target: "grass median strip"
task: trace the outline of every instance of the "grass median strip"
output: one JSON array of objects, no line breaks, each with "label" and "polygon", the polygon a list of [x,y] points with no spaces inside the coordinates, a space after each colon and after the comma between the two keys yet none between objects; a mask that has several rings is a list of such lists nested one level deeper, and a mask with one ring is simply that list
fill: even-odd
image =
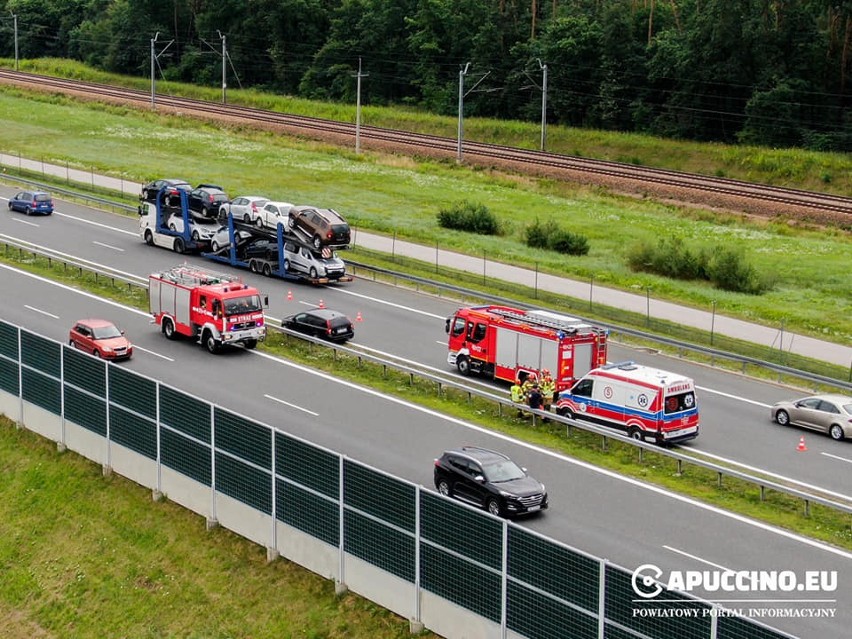
[{"label": "grass median strip", "polygon": [[[273,331],[261,348],[268,352],[365,385],[404,399],[620,473],[646,481],[759,520],[848,549],[852,549],[852,516],[819,505],[811,505],[805,517],[803,501],[769,490],[762,496],[758,486],[736,479],[726,478],[720,483],[715,472],[685,464],[680,473],[675,461],[653,452],[645,452],[640,460],[636,447],[610,440],[604,446],[602,437],[577,429],[568,430],[556,423],[533,425],[530,419],[517,418],[502,411],[499,405],[444,387],[440,388],[433,382],[372,364],[360,358]],[[62,265],[27,253],[19,254],[13,251],[0,256],[5,261],[28,270],[138,308],[147,309],[144,292],[100,278],[64,269]]]}]

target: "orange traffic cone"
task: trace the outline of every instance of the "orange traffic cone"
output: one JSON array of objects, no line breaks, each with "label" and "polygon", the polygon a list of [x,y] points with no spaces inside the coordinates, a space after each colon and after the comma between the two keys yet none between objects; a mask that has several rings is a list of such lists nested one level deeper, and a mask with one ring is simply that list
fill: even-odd
[{"label": "orange traffic cone", "polygon": [[320,298],[318,308],[320,309],[324,309],[325,307],[324,301],[321,299]]},{"label": "orange traffic cone", "polygon": [[801,452],[806,451],[808,450],[805,444],[805,441],[803,435],[800,439],[798,444],[796,450]]},{"label": "orange traffic cone", "polygon": [[356,316],[356,322],[362,322],[363,320],[361,312],[359,311]]},{"label": "orange traffic cone", "polygon": [[287,295],[287,299],[288,301],[292,301],[293,299],[292,291],[288,291]]}]

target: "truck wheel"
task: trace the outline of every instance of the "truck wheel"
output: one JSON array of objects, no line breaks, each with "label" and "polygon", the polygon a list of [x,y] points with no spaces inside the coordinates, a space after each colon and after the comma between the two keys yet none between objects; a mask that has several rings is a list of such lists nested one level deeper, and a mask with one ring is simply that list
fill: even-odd
[{"label": "truck wheel", "polygon": [[149,228],[147,231],[146,229],[144,236],[144,240],[147,245],[151,246],[154,244],[153,235]]},{"label": "truck wheel", "polygon": [[628,436],[632,439],[640,441],[644,441],[644,436],[641,430],[636,427],[632,427],[627,431]]},{"label": "truck wheel", "polygon": [[457,359],[457,368],[460,374],[467,376],[469,376],[471,372],[469,358],[462,356]]},{"label": "truck wheel", "polygon": [[249,267],[251,272],[254,273],[258,273],[259,271],[258,263],[255,259],[251,259],[249,262]]},{"label": "truck wheel", "polygon": [[177,338],[177,333],[173,322],[170,318],[166,318],[162,320],[162,331],[167,339],[173,340]]},{"label": "truck wheel", "polygon": [[264,276],[269,277],[273,276],[272,275],[272,269],[269,263],[264,263],[262,271]]},{"label": "truck wheel", "polygon": [[179,237],[174,239],[173,249],[175,253],[184,254],[186,251],[184,240]]},{"label": "truck wheel", "polygon": [[206,349],[212,354],[217,354],[220,350],[220,346],[216,339],[211,331],[206,331],[204,335],[204,342]]},{"label": "truck wheel", "polygon": [[250,350],[256,348],[257,344],[257,340],[255,339],[249,339],[244,342],[245,348]]}]

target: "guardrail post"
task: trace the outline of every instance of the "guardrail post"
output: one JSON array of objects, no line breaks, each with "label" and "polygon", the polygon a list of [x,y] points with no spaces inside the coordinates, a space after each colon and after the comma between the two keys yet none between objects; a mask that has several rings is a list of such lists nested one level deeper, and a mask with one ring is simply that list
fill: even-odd
[{"label": "guardrail post", "polygon": [[683,472],[682,470],[683,466],[681,458],[677,460],[677,471],[676,475],[679,476],[677,477],[682,476]]},{"label": "guardrail post", "polygon": [[761,485],[759,486],[760,494],[760,500],[761,502],[765,501],[765,486]]},{"label": "guardrail post", "polygon": [[804,501],[804,513],[806,517],[810,517],[810,500],[806,499]]},{"label": "guardrail post", "polygon": [[718,477],[718,487],[721,488],[722,488],[723,482],[723,475],[721,471],[720,471],[717,473]]}]

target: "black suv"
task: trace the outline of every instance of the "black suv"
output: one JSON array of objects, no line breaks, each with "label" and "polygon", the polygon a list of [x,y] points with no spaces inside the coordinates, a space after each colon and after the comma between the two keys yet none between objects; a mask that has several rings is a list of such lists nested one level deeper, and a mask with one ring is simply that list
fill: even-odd
[{"label": "black suv", "polygon": [[201,184],[189,193],[189,200],[188,205],[190,210],[206,217],[215,217],[219,214],[220,208],[223,204],[229,202],[229,198],[222,188],[216,185],[205,184]]},{"label": "black suv", "polygon": [[434,471],[434,484],[441,494],[485,509],[494,516],[510,516],[530,514],[548,508],[548,496],[544,485],[526,473],[526,469],[517,466],[507,455],[483,448],[466,446],[444,452],[440,458],[435,460]]}]

